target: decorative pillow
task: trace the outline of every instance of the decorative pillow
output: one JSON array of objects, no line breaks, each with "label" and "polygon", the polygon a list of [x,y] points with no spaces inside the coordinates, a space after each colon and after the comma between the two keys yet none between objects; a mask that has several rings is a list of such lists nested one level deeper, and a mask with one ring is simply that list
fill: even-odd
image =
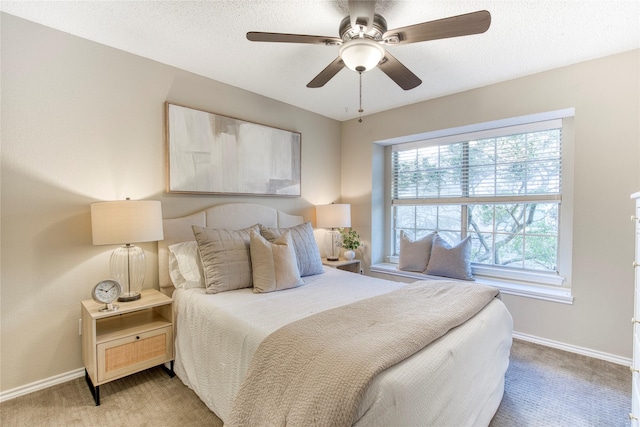
[{"label": "decorative pillow", "polygon": [[205,228],[193,225],[192,228],[197,242],[205,278],[206,292],[213,294],[225,291],[252,287],[252,278],[250,252],[250,237],[251,231],[259,232],[258,224],[241,230],[227,230],[211,228]]},{"label": "decorative pillow", "polygon": [[414,241],[401,229],[400,240],[400,245],[398,269],[407,271],[424,272],[427,268],[432,250],[432,244],[436,233],[434,232]]},{"label": "decorative pillow", "polygon": [[171,245],[168,247],[169,253],[169,274],[172,282],[176,288],[180,288],[187,289],[199,287],[205,287],[203,274],[197,242],[195,241],[188,241]]},{"label": "decorative pillow", "polygon": [[319,249],[314,236],[313,229],[310,222],[305,223],[289,228],[268,228],[260,225],[260,231],[263,237],[272,242],[282,235],[288,230],[291,234],[291,238],[297,259],[297,263],[301,277],[324,273]]},{"label": "decorative pillow", "polygon": [[472,275],[470,258],[471,256],[471,241],[469,236],[464,239],[453,248],[442,238],[437,234],[434,238],[430,259],[426,270],[426,274],[465,280],[474,280]]},{"label": "decorative pillow", "polygon": [[272,242],[268,241],[257,232],[251,232],[250,243],[250,249],[253,272],[253,292],[258,293],[271,292],[296,287],[304,284],[299,273],[296,257],[292,241],[290,236],[290,232],[285,232],[278,238]]}]

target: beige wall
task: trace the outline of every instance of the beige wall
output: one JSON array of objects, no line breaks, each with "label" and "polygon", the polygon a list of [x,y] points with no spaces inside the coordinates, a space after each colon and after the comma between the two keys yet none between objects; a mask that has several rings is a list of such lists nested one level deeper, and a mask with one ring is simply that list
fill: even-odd
[{"label": "beige wall", "polygon": [[[639,51],[609,57],[365,117],[363,122],[338,122],[226,85],[2,14],[1,133],[2,141],[1,188],[0,390],[5,391],[81,368],[80,339],[78,335],[79,301],[88,298],[92,286],[107,275],[111,247],[92,247],[89,205],[92,201],[130,198],[162,200],[164,217],[174,217],[225,201],[256,201],[314,220],[314,205],[341,199],[353,204],[353,226],[367,241],[365,261],[370,261],[372,215],[379,213],[380,194],[372,192],[372,181],[384,179],[379,173],[372,174],[372,160],[380,159],[372,141],[569,107],[575,107],[575,206],[573,263],[573,293],[576,301],[570,306],[511,296],[503,297],[514,317],[516,331],[620,356],[630,358],[633,273],[629,265],[633,257],[630,192],[640,191],[639,91]],[[165,100],[302,133],[302,198],[246,198],[165,194],[163,107]],[[152,286],[156,273],[155,244],[143,244],[149,258],[147,286]]]},{"label": "beige wall", "polygon": [[[378,165],[372,173],[372,156],[377,163],[382,149],[374,145],[374,141],[494,120],[575,107],[573,251],[572,267],[574,305],[568,305],[507,295],[503,299],[514,317],[514,328],[518,332],[625,358],[631,358],[631,318],[633,314],[633,227],[629,219],[634,207],[628,195],[640,190],[640,67],[640,51],[636,50],[542,73],[365,117],[361,124],[354,120],[342,124],[342,201],[352,203],[352,224],[367,241],[371,240],[372,220],[380,211],[380,194],[372,191],[372,182],[382,180]],[[374,234],[374,244],[369,244],[365,259],[381,262],[380,238]],[[379,229],[381,224],[373,223],[373,229]]]},{"label": "beige wall", "polygon": [[[164,217],[174,217],[227,201],[251,201],[265,204],[315,220],[313,205],[340,200],[340,123],[279,102],[13,17],[1,14],[2,53],[1,92],[2,119],[1,208],[1,390],[5,391],[81,368],[81,350],[78,326],[81,300],[89,298],[92,286],[108,275],[108,261],[112,246],[91,246],[90,202],[125,198],[162,200]],[[164,101],[176,103],[302,133],[302,198],[248,198],[165,194]],[[147,287],[151,287],[157,277],[156,244],[142,244],[148,255]]]}]

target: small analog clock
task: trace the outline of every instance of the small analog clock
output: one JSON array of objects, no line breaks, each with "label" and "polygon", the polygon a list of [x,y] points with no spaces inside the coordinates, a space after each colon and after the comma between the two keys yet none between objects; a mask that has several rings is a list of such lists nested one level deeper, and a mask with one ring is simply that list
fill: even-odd
[{"label": "small analog clock", "polygon": [[102,311],[115,311],[119,306],[112,304],[120,295],[122,291],[120,284],[117,281],[110,279],[99,281],[92,290],[92,296],[93,300],[99,303],[104,303],[105,307],[100,310]]}]

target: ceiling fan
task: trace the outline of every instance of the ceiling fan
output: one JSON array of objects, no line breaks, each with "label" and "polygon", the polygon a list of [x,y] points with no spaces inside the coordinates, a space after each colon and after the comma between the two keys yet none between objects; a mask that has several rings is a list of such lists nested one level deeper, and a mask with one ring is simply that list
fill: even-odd
[{"label": "ceiling fan", "polygon": [[339,56],[306,85],[310,88],[318,88],[323,86],[342,69],[346,67],[361,74],[377,66],[404,90],[414,89],[423,81],[386,50],[384,46],[392,46],[483,33],[489,28],[491,20],[490,12],[484,10],[389,30],[385,19],[374,11],[376,2],[364,0],[348,0],[349,15],[343,19],[339,27],[339,37],[263,32],[248,32],[246,36],[248,40],[258,42],[277,42],[318,44],[330,46],[340,46]]}]

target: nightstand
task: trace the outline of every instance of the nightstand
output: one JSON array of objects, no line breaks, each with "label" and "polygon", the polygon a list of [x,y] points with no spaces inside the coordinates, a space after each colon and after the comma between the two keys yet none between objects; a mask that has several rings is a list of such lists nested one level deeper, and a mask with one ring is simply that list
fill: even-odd
[{"label": "nightstand", "polygon": [[[173,299],[154,289],[142,290],[140,300],[118,303],[118,310],[106,312],[99,310],[105,306],[90,299],[81,302],[82,318],[82,352],[85,369],[85,378],[94,398],[96,406],[100,405],[99,386],[109,382],[155,366],[161,365],[172,378],[174,376],[173,367],[174,352],[173,337]],[[163,364],[171,361],[171,368],[167,369]]]},{"label": "nightstand", "polygon": [[341,259],[337,261],[330,261],[325,258],[322,259],[322,264],[329,267],[351,272],[357,273],[361,274],[361,264],[360,260],[356,259],[351,260]]}]

